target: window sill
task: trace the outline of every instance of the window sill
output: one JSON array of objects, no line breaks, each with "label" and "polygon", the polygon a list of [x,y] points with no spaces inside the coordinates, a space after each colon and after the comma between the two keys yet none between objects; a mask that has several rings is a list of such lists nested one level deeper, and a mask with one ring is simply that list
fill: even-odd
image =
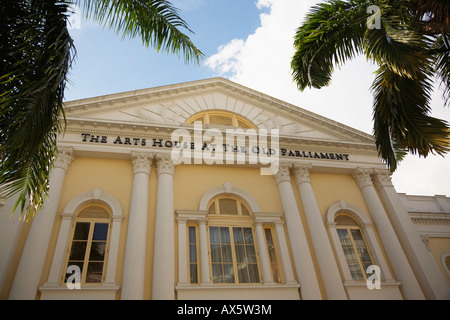
[{"label": "window sill", "polygon": [[282,284],[275,283],[271,284],[231,284],[227,285],[223,284],[202,284],[198,285],[186,284],[178,284],[175,288],[178,294],[178,299],[184,300],[195,299],[209,299],[234,300],[239,299],[243,300],[254,299],[273,299],[295,300],[299,299],[299,292],[300,284],[296,283]]},{"label": "window sill", "polygon": [[[367,285],[366,281],[358,281],[351,280],[343,282],[344,286],[345,287],[367,287]],[[381,281],[380,285],[383,287],[384,286],[400,286],[401,284],[400,282],[396,281],[390,281],[384,282],[386,281]]]},{"label": "window sill", "polygon": [[82,286],[78,289],[79,288],[69,289],[66,285],[52,284],[45,284],[39,287],[39,290],[41,294],[41,300],[51,300],[64,299],[62,300],[80,299],[87,300],[85,299],[100,300],[114,300],[116,295],[120,288],[120,286],[113,284],[109,284],[86,286]]},{"label": "window sill", "polygon": [[298,288],[301,286],[296,282],[292,283],[286,284],[273,283],[267,284],[260,284],[256,283],[252,284],[216,284],[212,283],[208,284],[178,284],[175,288],[199,290],[211,288],[217,288],[224,289],[222,288],[237,289],[250,289],[273,288],[287,288],[294,287]]}]

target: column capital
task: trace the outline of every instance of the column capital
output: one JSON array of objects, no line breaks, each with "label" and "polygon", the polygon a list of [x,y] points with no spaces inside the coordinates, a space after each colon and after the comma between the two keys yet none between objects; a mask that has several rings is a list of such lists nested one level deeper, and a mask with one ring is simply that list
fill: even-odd
[{"label": "column capital", "polygon": [[273,175],[277,184],[281,184],[280,183],[285,181],[289,182],[290,180],[290,170],[291,164],[281,163],[277,172]]},{"label": "column capital", "polygon": [[173,176],[174,175],[175,165],[171,157],[171,154],[157,153],[155,157],[156,159],[157,168],[158,176],[162,174],[169,174]]},{"label": "column capital", "polygon": [[373,171],[372,169],[360,168],[354,169],[353,176],[357,183],[360,189],[362,189],[368,186],[373,186],[371,175]]},{"label": "column capital", "polygon": [[133,171],[135,175],[138,173],[144,173],[148,175],[150,174],[153,156],[155,155],[152,153],[131,152],[133,167]]},{"label": "column capital", "polygon": [[69,147],[59,147],[58,150],[57,155],[52,165],[56,168],[60,168],[66,171],[73,160],[74,159],[73,152],[73,148]]},{"label": "column capital", "polygon": [[374,177],[374,182],[377,187],[393,187],[393,184],[391,178],[391,173],[389,170],[385,169],[374,169],[373,174],[374,172],[373,179]]},{"label": "column capital", "polygon": [[310,183],[310,178],[309,171],[312,167],[312,165],[310,164],[294,164],[293,168],[293,172],[295,176],[296,180],[298,184],[306,183]]}]

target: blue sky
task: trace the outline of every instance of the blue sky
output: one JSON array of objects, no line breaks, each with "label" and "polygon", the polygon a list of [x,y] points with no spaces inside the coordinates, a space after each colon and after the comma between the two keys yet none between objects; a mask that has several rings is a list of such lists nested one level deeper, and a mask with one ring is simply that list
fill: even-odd
[{"label": "blue sky", "polygon": [[[71,30],[77,52],[75,61],[70,78],[71,83],[66,92],[66,101],[112,93],[208,78],[216,76],[213,70],[203,65],[186,65],[183,60],[176,56],[145,47],[139,39],[122,38],[122,36],[106,28],[102,28],[96,23],[82,19],[79,28]],[[260,11],[252,0],[177,0],[171,2],[180,10],[180,14],[195,34],[190,33],[185,30],[197,47],[208,57],[217,52],[217,48],[235,38],[245,38],[255,30],[260,24]]]},{"label": "blue sky", "polygon": [[[96,23],[82,19],[77,29],[70,30],[78,53],[70,77],[71,83],[66,90],[66,100],[73,100],[220,76],[277,98],[367,133],[372,133],[372,95],[369,90],[374,78],[375,67],[360,57],[336,70],[331,85],[320,90],[313,89],[299,92],[293,83],[290,73],[290,59],[293,53],[292,43],[295,32],[311,6],[320,1],[316,0],[172,0],[173,5],[181,10],[180,15],[195,33],[189,36],[207,58],[200,66],[187,65],[178,57],[144,47],[139,39],[125,39],[107,28],[103,29]],[[393,182],[398,192],[423,195],[445,194],[450,197],[450,156],[421,158],[408,156],[393,176]],[[450,122],[450,108],[444,108],[440,92],[436,90],[432,103],[433,115]]]}]

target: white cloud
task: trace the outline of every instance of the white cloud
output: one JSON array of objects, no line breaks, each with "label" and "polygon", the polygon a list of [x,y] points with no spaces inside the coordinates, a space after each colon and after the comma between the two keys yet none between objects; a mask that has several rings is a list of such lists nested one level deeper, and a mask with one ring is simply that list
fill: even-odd
[{"label": "white cloud", "polygon": [[241,65],[241,54],[245,44],[244,40],[240,39],[234,39],[227,44],[220,46],[218,49],[219,53],[210,57],[206,62],[206,65],[217,72],[222,76],[226,77],[228,76],[232,76],[240,71]]},{"label": "white cloud", "polygon": [[[245,39],[235,39],[219,47],[217,53],[207,59],[206,65],[219,75],[241,84],[347,125],[368,133],[372,133],[372,95],[369,90],[374,78],[373,72],[376,70],[376,66],[371,65],[361,56],[334,72],[331,86],[319,90],[311,89],[300,92],[292,81],[290,62],[294,52],[293,43],[295,33],[311,6],[320,1],[314,0],[258,0],[257,7],[263,11],[260,15],[261,25]],[[450,194],[450,158],[432,157],[421,159],[409,156],[392,177],[398,191],[410,194]],[[439,110],[438,117],[450,120],[450,113]],[[443,108],[438,96],[433,105],[433,110]]]}]

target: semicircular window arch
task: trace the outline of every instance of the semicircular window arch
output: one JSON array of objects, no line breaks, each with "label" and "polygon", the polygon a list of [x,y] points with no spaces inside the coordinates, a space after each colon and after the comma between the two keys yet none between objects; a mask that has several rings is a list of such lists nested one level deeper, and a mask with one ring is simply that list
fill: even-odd
[{"label": "semicircular window arch", "polygon": [[248,206],[245,202],[240,199],[236,197],[224,196],[218,196],[211,201],[208,206],[208,214],[225,215],[241,216],[245,216],[250,217],[250,210]]},{"label": "semicircular window arch", "polygon": [[200,122],[205,125],[213,125],[228,126],[240,128],[245,129],[258,129],[252,122],[245,118],[237,114],[231,112],[225,111],[218,111],[205,111],[195,114],[186,120],[186,123]]}]

